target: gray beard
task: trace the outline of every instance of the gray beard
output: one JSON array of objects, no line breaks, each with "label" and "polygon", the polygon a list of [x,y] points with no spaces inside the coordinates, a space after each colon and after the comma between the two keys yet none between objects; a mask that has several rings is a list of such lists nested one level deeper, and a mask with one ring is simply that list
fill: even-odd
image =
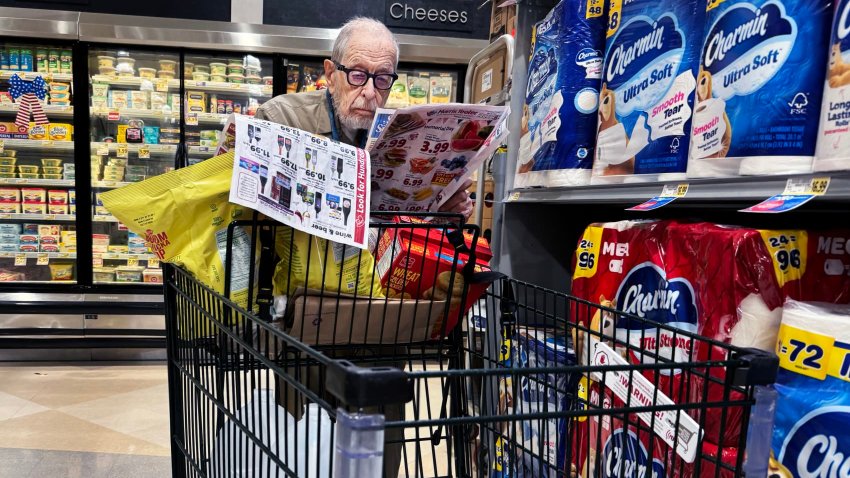
[{"label": "gray beard", "polygon": [[357,130],[368,129],[371,125],[373,118],[365,118],[355,115],[342,114],[337,94],[331,94],[336,116],[339,120],[341,125],[345,128],[352,130]]}]

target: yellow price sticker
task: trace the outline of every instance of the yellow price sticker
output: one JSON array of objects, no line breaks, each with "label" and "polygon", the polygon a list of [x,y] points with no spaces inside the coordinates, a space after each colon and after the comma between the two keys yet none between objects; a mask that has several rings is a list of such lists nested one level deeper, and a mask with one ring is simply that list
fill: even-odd
[{"label": "yellow price sticker", "polygon": [[128,146],[125,144],[119,144],[117,147],[117,151],[116,156],[119,158],[128,158]]},{"label": "yellow price sticker", "polygon": [[520,199],[520,192],[512,192],[508,199],[510,201],[516,201]]},{"label": "yellow price sticker", "polygon": [[109,148],[108,144],[104,144],[106,145],[102,145],[98,146],[96,154],[100,156],[108,156],[109,152]]},{"label": "yellow price sticker", "polygon": [[685,197],[689,189],[689,183],[680,183],[682,184],[668,185],[664,185],[662,190],[661,197],[673,197],[680,198]]},{"label": "yellow price sticker", "polygon": [[160,262],[158,258],[153,257],[147,260],[148,269],[149,268],[160,268]]},{"label": "yellow price sticker", "polygon": [[830,177],[817,177],[812,179],[811,184],[811,190],[813,194],[818,195],[822,195],[826,193],[830,182]]},{"label": "yellow price sticker", "polygon": [[162,78],[157,78],[156,81],[155,87],[157,92],[167,92],[169,88],[168,79]]},{"label": "yellow price sticker", "polygon": [[820,380],[826,377],[834,342],[832,337],[797,328],[787,324],[781,324],[776,347],[776,352],[779,358],[780,367],[799,374]]},{"label": "yellow price sticker", "polygon": [[102,255],[96,253],[93,257],[93,266],[96,267],[102,267],[103,265],[103,259]]},{"label": "yellow price sticker", "polygon": [[37,260],[36,264],[40,266],[48,265],[49,263],[49,254],[45,252],[42,252],[37,254]]},{"label": "yellow price sticker", "polygon": [[138,153],[138,157],[141,159],[149,159],[150,157],[150,147],[147,145],[143,145],[139,147]]},{"label": "yellow price sticker", "polygon": [[196,126],[199,124],[198,113],[196,112],[187,112],[186,119],[186,125],[191,126]]},{"label": "yellow price sticker", "polygon": [[127,266],[131,267],[135,267],[138,266],[139,262],[139,259],[136,257],[128,257],[127,260]]},{"label": "yellow price sticker", "polygon": [[26,253],[17,253],[15,254],[14,265],[17,266],[25,266],[27,263],[27,257]]}]

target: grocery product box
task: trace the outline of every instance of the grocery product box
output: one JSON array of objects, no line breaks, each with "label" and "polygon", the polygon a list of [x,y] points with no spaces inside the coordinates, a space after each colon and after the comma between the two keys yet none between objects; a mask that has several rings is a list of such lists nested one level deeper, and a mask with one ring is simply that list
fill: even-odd
[{"label": "grocery product box", "polygon": [[17,214],[21,212],[21,204],[18,202],[0,202],[0,214]]},{"label": "grocery product box", "polygon": [[0,187],[0,202],[19,202],[21,199],[21,193],[20,189],[16,188],[6,187]]},{"label": "grocery product box", "polygon": [[40,244],[39,247],[39,252],[45,252],[56,253],[60,252],[60,246],[57,244]]},{"label": "grocery product box", "polygon": [[18,247],[18,251],[21,252],[39,252],[39,245],[37,244],[20,244]]},{"label": "grocery product box", "polygon": [[107,234],[92,234],[92,241],[93,245],[99,245],[108,246],[110,242],[110,236]]},{"label": "grocery product box", "polygon": [[21,233],[24,234],[40,234],[40,224],[34,223],[24,223],[22,227]]},{"label": "grocery product box", "polygon": [[47,198],[47,191],[42,188],[21,188],[21,196],[23,202],[40,203],[45,203]]},{"label": "grocery product box", "polygon": [[68,204],[68,192],[65,190],[50,190],[47,192],[48,202],[50,204],[59,204],[64,205]]},{"label": "grocery product box", "polygon": [[47,208],[48,214],[59,215],[68,215],[68,205],[64,204],[48,204]]},{"label": "grocery product box", "polygon": [[145,283],[163,283],[163,273],[162,269],[148,269],[143,270],[143,279]]},{"label": "grocery product box", "polygon": [[43,224],[39,224],[37,227],[37,234],[41,235],[50,236],[60,235],[61,228],[59,225]]},{"label": "grocery product box", "polygon": [[39,235],[35,234],[28,234],[24,233],[26,234],[19,235],[19,244],[39,244]]},{"label": "grocery product box", "polygon": [[0,139],[29,139],[29,130],[28,126],[19,126],[12,122],[0,122]]},{"label": "grocery product box", "polygon": [[20,234],[22,230],[22,226],[20,224],[16,224],[0,223],[0,234]]},{"label": "grocery product box", "polygon": [[0,252],[19,252],[19,245],[15,243],[0,243]]},{"label": "grocery product box", "polygon": [[107,248],[108,253],[124,254],[128,253],[129,249],[128,246],[124,245],[111,245],[107,246]]},{"label": "grocery product box", "polygon": [[60,241],[60,236],[56,235],[43,235],[38,237],[38,240],[39,244],[51,244],[58,245]]},{"label": "grocery product box", "polygon": [[[387,229],[379,243],[377,252],[378,262],[376,269],[389,298],[417,298],[429,300],[451,300],[449,316],[446,332],[450,331],[457,323],[460,313],[459,307],[462,296],[464,281],[461,270],[469,259],[469,254],[458,254],[458,267],[454,272],[454,280],[451,284],[455,250],[442,231],[434,229],[416,228]],[[480,237],[473,247],[471,235],[463,235],[468,248],[475,247],[476,261],[473,272],[489,271],[489,261],[492,256],[487,241]],[[467,310],[486,290],[488,284],[470,284],[466,304]],[[432,332],[435,336],[440,335],[442,324],[438,322]]]},{"label": "grocery product box", "polygon": [[12,233],[8,233],[0,232],[0,243],[9,244],[19,244],[20,242],[19,238],[19,234]]},{"label": "grocery product box", "polygon": [[21,206],[21,210],[23,214],[47,214],[47,204],[42,202],[38,203],[24,202]]}]

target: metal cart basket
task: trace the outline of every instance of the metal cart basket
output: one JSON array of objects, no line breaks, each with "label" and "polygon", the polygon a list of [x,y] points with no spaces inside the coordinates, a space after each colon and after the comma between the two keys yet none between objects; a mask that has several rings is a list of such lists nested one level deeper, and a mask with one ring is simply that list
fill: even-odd
[{"label": "metal cart basket", "polygon": [[[374,243],[368,252],[302,236],[286,227],[258,220],[235,222],[229,226],[225,265],[229,285],[219,294],[176,265],[165,269],[172,460],[174,477],[501,477],[732,477],[765,470],[770,417],[761,417],[754,395],[775,379],[777,363],[773,355],[734,347],[476,268],[477,228],[448,215],[434,224],[384,216],[372,225]],[[431,266],[443,268],[438,290],[434,282],[406,287],[428,273]],[[397,293],[378,283],[376,277],[389,274],[409,294]],[[435,251],[441,265],[416,259],[422,251]],[[688,354],[672,353],[663,341],[687,346]],[[237,270],[237,261],[248,261],[247,280]]]}]

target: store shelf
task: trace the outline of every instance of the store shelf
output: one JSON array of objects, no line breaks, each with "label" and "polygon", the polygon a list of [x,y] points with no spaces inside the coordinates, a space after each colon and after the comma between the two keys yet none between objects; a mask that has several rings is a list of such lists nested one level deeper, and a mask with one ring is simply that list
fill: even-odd
[{"label": "store shelf", "polygon": [[94,284],[105,285],[130,286],[140,286],[138,285],[147,286],[163,286],[163,283],[151,282],[129,282],[107,281],[93,281]]},{"label": "store shelf", "polygon": [[[73,107],[67,106],[45,105],[42,107],[49,118],[57,118],[62,117],[73,118]],[[4,103],[0,105],[0,113],[17,114],[20,105],[13,103]]]},{"label": "store shelf", "polygon": [[47,255],[48,259],[77,259],[77,253],[59,252],[0,252],[0,258],[14,258],[22,255],[29,259],[37,259],[40,255],[45,254]]},{"label": "store shelf", "polygon": [[505,201],[509,203],[590,204],[624,204],[635,205],[661,193],[663,184],[689,183],[689,188],[686,196],[677,200],[679,204],[686,202],[711,203],[735,203],[750,202],[754,204],[774,195],[781,194],[784,190],[788,179],[792,177],[808,178],[814,176],[831,176],[829,189],[824,196],[817,198],[817,201],[850,201],[850,173],[845,172],[798,175],[762,177],[729,178],[721,179],[694,179],[677,181],[645,183],[530,189],[517,189],[507,194]]},{"label": "store shelf", "polygon": [[17,73],[22,78],[26,80],[33,80],[40,75],[48,81],[50,80],[62,82],[71,82],[73,78],[72,74],[49,73],[39,72],[26,72],[6,70],[2,70],[0,73],[0,80],[7,80]]},{"label": "store shelf", "polygon": [[77,219],[75,215],[65,215],[43,214],[0,214],[0,221],[7,221],[11,220],[16,221],[48,221],[69,222],[73,222]]},{"label": "store shelf", "polygon": [[130,182],[108,181],[92,181],[92,188],[99,189],[113,189],[122,187],[131,184],[135,184]]},{"label": "store shelf", "polygon": [[199,123],[222,125],[226,123],[227,117],[230,116],[226,114],[210,113],[198,113],[198,119]]},{"label": "store shelf", "polygon": [[[132,152],[137,153],[140,147],[147,146],[151,154],[175,154],[177,150],[177,145],[161,144],[156,144],[126,143],[119,144],[128,147],[128,152]],[[103,147],[108,147],[110,152],[114,152],[118,150],[119,143],[93,142],[91,144],[92,154],[97,154],[97,150]]]},{"label": "store shelf", "polygon": [[195,155],[214,154],[218,147],[200,146],[190,146],[188,149],[189,155]]},{"label": "store shelf", "polygon": [[104,260],[125,260],[134,259],[142,261],[154,260],[158,258],[153,254],[135,254],[113,253],[94,253],[93,256],[95,258],[100,258]]},{"label": "store shelf", "polygon": [[0,178],[0,185],[5,186],[36,186],[59,187],[73,187],[75,184],[75,180],[59,180],[37,179],[4,178]]},{"label": "store shelf", "polygon": [[92,220],[94,222],[107,222],[116,223],[120,222],[115,216],[109,215],[93,215]]},{"label": "store shelf", "polygon": [[[163,81],[158,79],[145,79],[138,77],[113,77],[102,75],[92,75],[92,82],[104,84],[108,84],[112,86],[135,87],[140,87],[143,81],[148,82],[152,85],[156,85],[158,81]],[[169,89],[179,89],[180,83],[179,79],[168,80],[168,85]]]},{"label": "store shelf", "polygon": [[6,148],[15,150],[20,149],[46,149],[64,151],[73,151],[75,142],[71,141],[32,140],[28,139],[3,139],[5,149]]},{"label": "store shelf", "polygon": [[40,281],[32,281],[25,280],[21,281],[10,281],[5,283],[10,284],[76,284],[78,281],[70,280],[62,280]]},{"label": "store shelf", "polygon": [[179,114],[162,112],[162,110],[142,109],[126,108],[118,110],[112,110],[108,108],[91,108],[90,113],[92,117],[108,117],[110,113],[118,113],[120,118],[156,119],[160,120],[179,121]]},{"label": "store shelf", "polygon": [[272,94],[272,86],[266,85],[258,85],[240,84],[217,82],[198,82],[188,79],[185,83],[185,89],[194,89],[207,92],[216,93],[223,93],[240,94],[250,96],[261,96],[270,97]]}]

